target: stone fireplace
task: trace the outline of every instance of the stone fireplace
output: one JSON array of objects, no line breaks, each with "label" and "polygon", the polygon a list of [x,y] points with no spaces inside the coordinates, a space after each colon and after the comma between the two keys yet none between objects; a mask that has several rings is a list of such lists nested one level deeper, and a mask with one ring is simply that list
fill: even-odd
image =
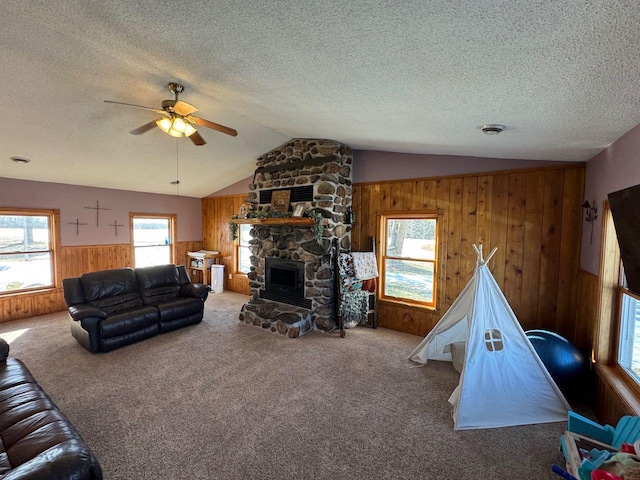
[{"label": "stone fireplace", "polygon": [[265,282],[264,289],[260,291],[261,298],[266,298],[271,300],[307,308],[311,308],[311,301],[305,297],[305,262],[296,260],[287,260],[277,257],[265,257]]},{"label": "stone fireplace", "polygon": [[267,212],[271,207],[271,198],[274,191],[290,190],[290,210],[301,203],[306,211],[321,215],[324,219],[324,226],[319,243],[313,231],[313,221],[299,218],[255,220],[250,233],[251,269],[249,274],[250,300],[243,306],[239,317],[241,321],[294,339],[313,329],[329,331],[335,328],[336,322],[334,310],[335,304],[333,257],[335,244],[340,250],[351,251],[351,226],[345,223],[346,214],[351,211],[352,181],[352,148],[332,140],[320,139],[293,139],[258,158],[253,183],[249,185],[249,199],[252,211]]}]

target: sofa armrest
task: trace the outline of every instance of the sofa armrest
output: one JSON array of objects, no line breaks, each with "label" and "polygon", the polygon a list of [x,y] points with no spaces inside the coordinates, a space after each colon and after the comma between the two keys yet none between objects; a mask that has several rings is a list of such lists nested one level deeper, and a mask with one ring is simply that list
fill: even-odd
[{"label": "sofa armrest", "polygon": [[60,480],[64,479],[93,480],[101,480],[103,476],[101,468],[97,460],[82,440],[69,440],[52,447],[17,467],[5,473],[1,478],[8,480]]},{"label": "sofa armrest", "polygon": [[180,287],[179,295],[183,297],[191,297],[200,298],[204,301],[207,299],[209,291],[209,286],[202,284],[195,284],[191,283],[193,284],[184,285]]},{"label": "sofa armrest", "polygon": [[0,362],[5,362],[8,356],[9,352],[9,345],[4,339],[0,338]]},{"label": "sofa armrest", "polygon": [[89,305],[75,305],[68,308],[69,313],[74,320],[80,321],[86,318],[90,317],[94,317],[102,319],[106,318],[107,314],[103,311],[96,307]]}]

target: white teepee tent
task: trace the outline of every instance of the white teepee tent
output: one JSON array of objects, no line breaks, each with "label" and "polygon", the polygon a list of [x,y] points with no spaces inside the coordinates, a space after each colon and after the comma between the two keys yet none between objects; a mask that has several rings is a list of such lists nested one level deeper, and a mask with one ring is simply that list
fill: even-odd
[{"label": "white teepee tent", "polygon": [[429,360],[452,361],[452,344],[466,341],[466,349],[459,383],[449,400],[453,407],[454,430],[474,429],[566,421],[570,406],[548,372],[522,328],[486,264],[496,252],[496,247],[485,261],[482,256],[482,247],[473,246],[478,256],[474,276],[439,322],[411,354],[408,359],[424,364]]}]

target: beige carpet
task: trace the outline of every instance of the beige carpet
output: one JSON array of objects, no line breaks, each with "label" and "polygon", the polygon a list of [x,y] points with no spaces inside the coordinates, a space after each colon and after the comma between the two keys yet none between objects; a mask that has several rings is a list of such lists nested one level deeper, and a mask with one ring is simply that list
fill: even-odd
[{"label": "beige carpet", "polygon": [[348,329],[346,338],[313,332],[295,341],[237,321],[237,314],[247,297],[228,292],[208,297],[203,323],[166,334],[105,354],[89,354],[70,336],[67,313],[53,314],[0,325],[0,336],[7,339],[20,333],[11,343],[11,355],[24,361],[50,396],[75,425],[99,458],[106,479],[469,479],[553,479],[551,463],[563,463],[557,444],[564,429],[563,423],[459,432],[453,431],[448,398],[459,378],[450,364],[434,362],[423,368],[412,368],[405,359],[421,338],[384,329]]}]

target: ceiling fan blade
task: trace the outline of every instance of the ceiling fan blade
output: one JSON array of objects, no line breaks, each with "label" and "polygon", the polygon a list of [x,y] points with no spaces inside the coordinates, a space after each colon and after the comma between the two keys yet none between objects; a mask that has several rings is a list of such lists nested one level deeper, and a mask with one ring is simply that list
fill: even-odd
[{"label": "ceiling fan blade", "polygon": [[163,110],[157,109],[155,108],[137,105],[121,102],[106,100],[105,99],[104,103],[109,103],[127,106],[148,110],[163,114],[167,113]]},{"label": "ceiling fan blade", "polygon": [[193,118],[196,124],[221,132],[234,137],[237,136],[237,131],[231,128],[212,122],[208,120],[196,117]]},{"label": "ceiling fan blade", "polygon": [[130,131],[131,134],[135,135],[139,135],[144,133],[150,130],[155,127],[156,127],[156,120],[154,120],[150,122]]},{"label": "ceiling fan blade", "polygon": [[205,140],[201,137],[199,133],[196,131],[190,136],[189,137],[196,146],[201,146],[206,144]]},{"label": "ceiling fan blade", "polygon": [[174,112],[175,112],[180,115],[185,116],[189,115],[194,112],[198,110],[196,107],[185,102],[181,101],[177,101],[173,107]]}]

